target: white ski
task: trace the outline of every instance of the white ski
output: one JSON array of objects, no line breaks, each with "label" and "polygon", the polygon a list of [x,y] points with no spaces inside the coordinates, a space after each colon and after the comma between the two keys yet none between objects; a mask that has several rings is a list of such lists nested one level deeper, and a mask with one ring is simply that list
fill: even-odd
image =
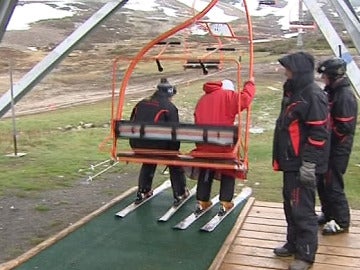
[{"label": "white ski", "polygon": [[120,211],[115,214],[117,217],[121,217],[122,218],[142,205],[148,201],[153,198],[157,195],[171,186],[171,184],[170,180],[167,180],[164,182],[159,186],[153,190],[153,195],[145,199],[141,202],[139,204],[135,204],[135,202],[134,202],[130,204],[126,207]]},{"label": "white ski", "polygon": [[252,193],[252,189],[249,187],[244,187],[239,195],[235,197],[235,198],[233,201],[234,205],[233,208],[232,208],[223,215],[221,216],[217,214],[207,223],[202,227],[201,228],[200,230],[208,232],[212,232],[226,217],[227,216],[235,209],[237,205],[238,205],[242,202],[248,198],[249,198]]},{"label": "white ski", "polygon": [[184,219],[177,224],[172,228],[176,229],[184,230],[186,229],[204,214],[207,212],[215,205],[219,202],[219,195],[218,195],[211,199],[212,205],[200,212],[194,212]]},{"label": "white ski", "polygon": [[175,214],[176,211],[181,208],[181,206],[185,204],[196,192],[196,185],[188,192],[190,192],[189,196],[177,206],[173,206],[169,208],[169,209],[163,216],[158,219],[158,221],[163,222],[164,222],[168,221],[173,214]]}]

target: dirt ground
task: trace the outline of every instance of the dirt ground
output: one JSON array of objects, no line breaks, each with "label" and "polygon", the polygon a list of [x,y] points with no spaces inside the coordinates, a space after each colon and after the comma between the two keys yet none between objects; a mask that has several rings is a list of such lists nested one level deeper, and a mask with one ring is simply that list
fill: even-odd
[{"label": "dirt ground", "polygon": [[[155,25],[149,26],[146,20],[139,14],[137,18],[125,21],[121,15],[112,17],[98,29],[91,34],[81,43],[50,73],[44,78],[20,101],[16,105],[17,115],[34,113],[103,99],[111,96],[111,68],[114,57],[113,51],[118,49],[135,50],[131,45],[131,38],[135,36],[139,39],[149,39],[157,34],[151,29],[157,29],[160,33],[164,27],[168,30],[169,26],[154,21]],[[136,184],[137,175],[118,174],[114,172],[108,173],[106,178],[99,181],[85,181],[81,178],[73,187],[60,190],[40,192],[30,197],[20,197],[16,194],[9,194],[0,198],[0,263],[15,258],[24,252],[100,207],[124,191]],[[95,2],[92,6],[71,19],[60,22],[42,22],[34,24],[30,30],[7,32],[0,45],[0,96],[10,88],[10,70],[15,83],[41,60],[48,55],[50,51],[75,29],[73,24],[82,22],[97,10],[101,4]],[[151,90],[156,83],[156,78],[138,78],[136,89],[144,91]],[[186,77],[182,74],[174,77],[178,83],[185,82],[195,76],[190,72]],[[34,211],[35,207],[45,203],[52,206],[50,211]],[[258,72],[268,69],[262,65],[258,65]],[[140,29],[149,36],[139,34]],[[131,27],[136,20],[137,28]]]}]

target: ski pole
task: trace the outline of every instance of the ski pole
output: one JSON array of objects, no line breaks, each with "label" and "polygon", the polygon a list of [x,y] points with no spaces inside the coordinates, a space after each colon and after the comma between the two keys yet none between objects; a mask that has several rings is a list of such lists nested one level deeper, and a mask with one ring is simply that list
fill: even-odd
[{"label": "ski pole", "polygon": [[119,163],[117,160],[116,162],[106,168],[92,176],[89,176],[88,181],[91,181],[96,177],[102,174]]}]

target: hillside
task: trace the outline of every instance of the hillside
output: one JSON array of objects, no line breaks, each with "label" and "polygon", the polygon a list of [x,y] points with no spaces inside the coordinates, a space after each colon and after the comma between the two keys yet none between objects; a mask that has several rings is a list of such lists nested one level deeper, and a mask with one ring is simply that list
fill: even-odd
[{"label": "hillside", "polygon": [[[72,105],[78,103],[102,99],[109,96],[111,87],[110,71],[113,59],[119,54],[124,56],[133,55],[145,44],[155,37],[188,18],[192,10],[188,7],[175,0],[163,2],[162,7],[153,11],[130,10],[125,8],[120,9],[110,17],[100,26],[87,36],[68,57],[64,60],[29,93],[17,105],[17,113],[28,113],[40,111],[53,104],[59,107]],[[41,21],[32,24],[30,29],[25,31],[7,31],[0,46],[0,95],[10,89],[9,68],[11,64],[15,83],[40,61],[54,48],[103,5],[97,1],[87,1],[86,4],[75,4],[79,10],[75,16],[62,19]],[[279,25],[277,17],[271,15],[263,17],[256,16],[252,17],[254,39],[279,39],[284,34]],[[230,5],[233,1],[222,1],[221,7],[227,15],[239,17],[239,22],[244,19],[244,14]],[[168,8],[177,9],[178,17],[166,16],[162,9]],[[285,1],[279,1],[279,6],[285,6]],[[257,46],[267,47],[262,44]]]}]

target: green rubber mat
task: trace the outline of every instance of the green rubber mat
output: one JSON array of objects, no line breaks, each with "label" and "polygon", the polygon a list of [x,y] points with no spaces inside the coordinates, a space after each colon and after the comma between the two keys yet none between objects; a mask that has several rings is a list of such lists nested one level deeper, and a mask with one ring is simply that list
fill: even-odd
[{"label": "green rubber mat", "polygon": [[168,189],[123,218],[115,217],[115,213],[131,203],[135,199],[135,194],[131,194],[84,225],[30,259],[15,269],[20,270],[70,270],[74,269],[85,270],[115,270],[119,269],[142,270],[159,270],[166,269],[177,270],[208,269],[235,223],[238,216],[245,203],[240,204],[213,232],[204,232],[199,229],[219,211],[217,205],[186,230],[175,230],[171,228],[195,209],[195,195],[167,222],[157,222],[158,218],[162,216],[172,204],[172,196],[171,189]]}]

